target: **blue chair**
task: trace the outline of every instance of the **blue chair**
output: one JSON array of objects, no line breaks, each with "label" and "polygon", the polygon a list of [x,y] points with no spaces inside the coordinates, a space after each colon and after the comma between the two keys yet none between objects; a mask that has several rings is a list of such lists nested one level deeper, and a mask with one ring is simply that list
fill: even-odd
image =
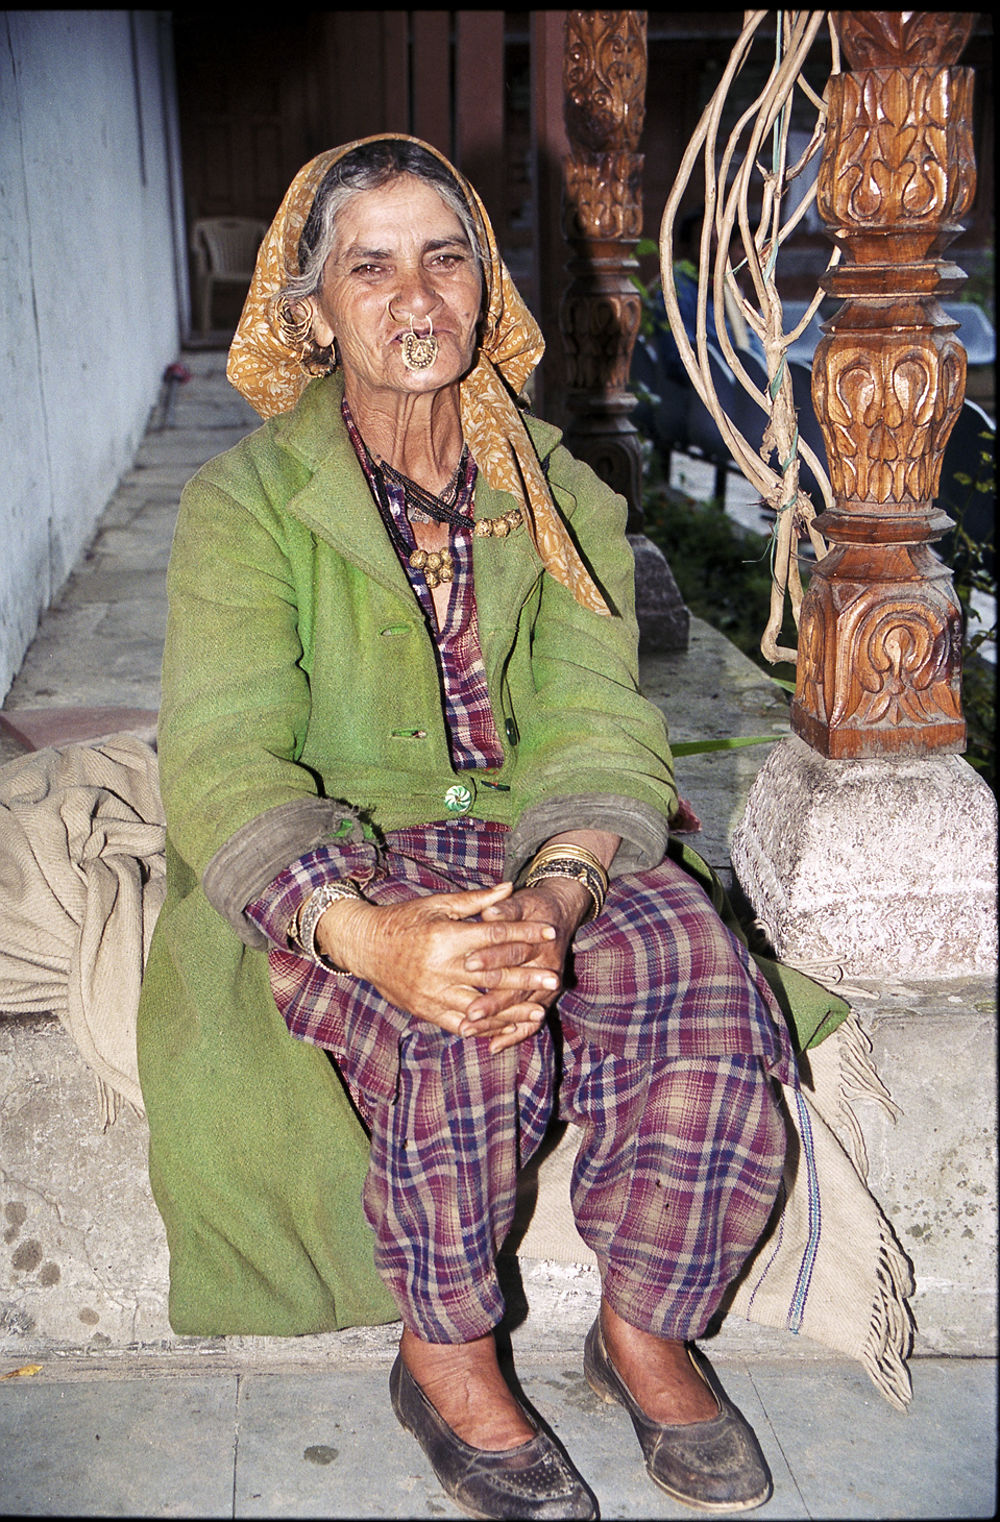
[{"label": "blue chair", "polygon": [[[688,451],[715,466],[714,496],[720,501],[725,501],[726,472],[736,467],[716,422],[692,386],[688,390]],[[719,351],[709,346],[709,364],[711,381],[721,407],[737,428],[743,431],[739,418],[745,421],[743,402],[750,403],[749,398],[738,383]],[[763,414],[758,411],[762,426],[758,432],[761,438],[763,429]],[[752,434],[748,442],[754,443]]]},{"label": "blue chair", "polygon": [[957,337],[966,349],[969,367],[993,365],[996,359],[995,329],[982,309],[974,302],[950,302],[943,305],[949,318],[959,323]]},{"label": "blue chair", "polygon": [[673,451],[685,452],[688,447],[688,407],[691,388],[686,376],[681,380],[669,373],[664,365],[660,348],[651,338],[638,338],[634,349],[630,375],[633,386],[637,383],[647,394],[641,397],[631,415],[634,425],[652,441],[661,457],[665,475],[669,478],[670,461]]},{"label": "blue chair", "polygon": [[[723,356],[710,345],[709,350],[710,373],[722,407],[736,428],[756,452],[761,448],[768,417],[734,376]],[[716,492],[721,497],[724,491],[724,469],[738,470],[712,417],[692,389],[688,433],[691,448],[717,465]],[[811,373],[805,365],[789,362],[800,437],[814,452],[822,465],[826,466],[825,444],[813,409],[811,393]],[[766,396],[769,383],[766,368],[762,360],[749,351],[740,351],[740,362],[759,390]],[[803,460],[800,464],[800,486],[811,496],[818,512],[823,510],[823,498],[813,473]],[[771,466],[781,465],[772,458]]]}]

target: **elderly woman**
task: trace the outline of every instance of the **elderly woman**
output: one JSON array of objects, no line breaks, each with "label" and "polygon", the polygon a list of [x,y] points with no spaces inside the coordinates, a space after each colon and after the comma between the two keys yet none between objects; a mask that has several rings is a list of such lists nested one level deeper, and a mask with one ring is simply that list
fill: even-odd
[{"label": "elderly woman", "polygon": [[390,1398],[455,1503],[473,1517],[596,1516],[589,1488],[501,1377],[493,1334],[504,1312],[494,1259],[512,1223],[517,1178],[556,1113],[583,1128],[571,1197],[577,1227],[601,1264],[602,1302],[582,1356],[594,1391],[628,1408],[653,1480],[675,1498],[714,1511],[749,1509],[768,1498],[771,1480],[752,1431],[688,1353],[759,1239],[777,1197],[786,1144],[776,1084],[795,1081],[790,1039],[769,988],[668,843],[677,802],[663,717],[638,693],[632,559],[624,532],[625,506],[515,399],[542,351],[538,331],[510,282],[478,195],[434,149],[394,135],[322,154],[298,174],[264,243],[230,360],[229,376],[268,421],[195,477],[184,493],[169,574],[170,603],[159,746],[168,828],[169,897],[151,947],[140,1015],[140,1064],[151,1129],[150,1168],[171,1251],[171,1321],[178,1333],[290,1335],[402,1319]]}]

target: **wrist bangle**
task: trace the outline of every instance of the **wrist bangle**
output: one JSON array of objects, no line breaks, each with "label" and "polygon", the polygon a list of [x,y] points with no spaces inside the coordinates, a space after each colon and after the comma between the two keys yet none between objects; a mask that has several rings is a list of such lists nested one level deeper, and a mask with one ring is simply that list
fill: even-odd
[{"label": "wrist bangle", "polygon": [[607,890],[607,878],[598,862],[596,871],[590,862],[553,853],[540,854],[532,863],[525,879],[525,886],[530,887],[547,878],[562,878],[579,882],[586,890],[592,899],[593,909],[585,916],[586,920],[596,918],[602,910]]},{"label": "wrist bangle", "polygon": [[600,913],[607,895],[609,883],[608,873],[603,864],[596,856],[585,848],[571,843],[552,842],[540,848],[528,866],[525,879],[526,886],[544,876],[557,876],[570,877],[583,883],[590,893],[594,901],[594,912],[588,918],[596,917]]},{"label": "wrist bangle", "polygon": [[314,961],[328,970],[342,976],[351,976],[346,970],[338,967],[327,959],[316,945],[315,936],[319,921],[327,908],[333,903],[342,899],[362,900],[363,896],[355,883],[349,879],[342,879],[321,884],[299,908],[290,923],[288,933],[289,940]]},{"label": "wrist bangle", "polygon": [[608,873],[602,862],[592,853],[585,848],[571,843],[552,842],[541,847],[533,858],[528,868],[529,873],[550,860],[573,860],[586,865],[595,873],[606,889],[608,881]]}]

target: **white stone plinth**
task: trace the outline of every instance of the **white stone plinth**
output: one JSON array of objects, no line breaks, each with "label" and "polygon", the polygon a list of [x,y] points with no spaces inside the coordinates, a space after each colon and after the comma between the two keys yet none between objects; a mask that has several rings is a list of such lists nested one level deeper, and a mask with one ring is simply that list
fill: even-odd
[{"label": "white stone plinth", "polygon": [[855,977],[948,977],[992,973],[997,961],[997,809],[992,791],[962,757],[950,755],[847,761],[825,759],[794,735],[776,746],[751,787],[745,812],[733,836],[731,857],[735,875],[780,958],[796,965],[835,962]]}]

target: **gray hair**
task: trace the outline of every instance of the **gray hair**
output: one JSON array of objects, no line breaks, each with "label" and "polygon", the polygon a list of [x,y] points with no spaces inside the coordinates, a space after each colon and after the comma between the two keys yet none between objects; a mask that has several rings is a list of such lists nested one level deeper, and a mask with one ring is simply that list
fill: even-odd
[{"label": "gray hair", "polygon": [[[474,212],[447,166],[419,143],[387,138],[359,146],[332,165],[321,182],[298,243],[298,273],[290,276],[275,299],[280,324],[301,341],[301,324],[297,324],[293,311],[297,304],[315,295],[321,286],[324,268],[335,243],[338,215],[352,196],[364,191],[380,188],[407,174],[432,185],[460,222],[482,279],[483,255]],[[330,349],[321,349],[309,339],[302,363],[313,373],[323,373],[336,365]]]}]

